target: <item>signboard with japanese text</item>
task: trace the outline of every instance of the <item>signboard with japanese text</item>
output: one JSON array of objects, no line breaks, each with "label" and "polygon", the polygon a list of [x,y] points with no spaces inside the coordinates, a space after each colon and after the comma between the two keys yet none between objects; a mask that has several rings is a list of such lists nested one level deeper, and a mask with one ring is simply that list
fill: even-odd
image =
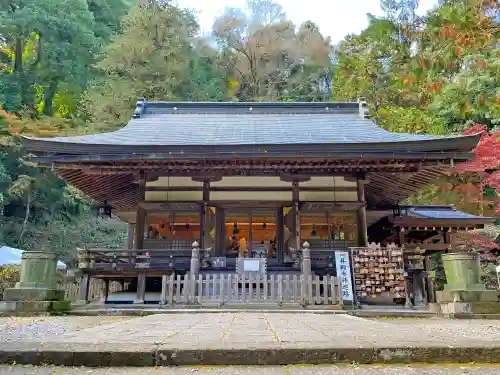
[{"label": "signboard with japanese text", "polygon": [[348,251],[335,251],[335,259],[337,275],[341,280],[342,284],[342,293],[344,301],[354,301],[351,271],[350,256]]}]

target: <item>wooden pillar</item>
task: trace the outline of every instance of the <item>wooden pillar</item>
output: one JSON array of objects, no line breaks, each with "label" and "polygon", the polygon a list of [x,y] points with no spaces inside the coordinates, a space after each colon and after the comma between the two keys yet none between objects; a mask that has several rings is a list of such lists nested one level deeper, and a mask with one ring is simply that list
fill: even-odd
[{"label": "wooden pillar", "polygon": [[214,253],[218,256],[223,256],[226,244],[225,217],[225,209],[218,207],[216,209],[216,248]]},{"label": "wooden pillar", "polygon": [[110,283],[109,279],[104,279],[104,286],[102,298],[102,302],[107,303],[109,294],[109,289]]},{"label": "wooden pillar", "polygon": [[80,280],[79,287],[79,303],[81,303],[85,304],[89,303],[89,295],[90,283],[91,279],[89,274],[88,273],[84,273]]},{"label": "wooden pillar", "polygon": [[405,243],[405,236],[406,230],[407,229],[398,227],[396,230],[397,236],[397,240],[398,246],[402,247]]},{"label": "wooden pillar", "polygon": [[366,204],[364,186],[364,178],[357,177],[357,197],[358,201],[363,203],[363,204],[357,213],[358,241],[358,246],[363,247],[369,246],[368,245],[367,225]]},{"label": "wooden pillar", "polygon": [[202,197],[203,203],[200,209],[200,237],[199,244],[202,249],[206,248],[206,240],[205,238],[208,233],[205,233],[208,226],[208,203],[210,199],[210,180],[204,180],[203,183]]},{"label": "wooden pillar", "polygon": [[453,235],[451,231],[451,228],[445,228],[444,233],[444,243],[448,244],[453,245]]},{"label": "wooden pillar", "polygon": [[205,226],[206,221],[206,217],[207,213],[206,212],[208,208],[207,203],[203,202],[200,206],[199,215],[200,216],[199,221],[200,225],[199,234],[199,239],[194,239],[199,243],[201,248],[205,248],[205,232],[206,224]]},{"label": "wooden pillar", "polygon": [[146,275],[143,271],[138,274],[137,286],[137,290],[136,299],[135,297],[134,303],[139,304],[144,304],[145,299],[146,285]]},{"label": "wooden pillar", "polygon": [[253,233],[252,235],[253,229],[253,219],[252,212],[250,212],[249,215],[249,233],[247,246],[248,250],[248,254],[251,255],[252,253],[252,249]]},{"label": "wooden pillar", "polygon": [[[135,228],[135,224],[128,224],[127,241],[127,249],[131,250],[134,249],[134,244]],[[128,258],[129,264],[131,264],[133,263],[132,255],[132,252],[129,252],[129,260]]]},{"label": "wooden pillar", "polygon": [[281,207],[277,209],[276,214],[276,241],[277,255],[277,259],[280,263],[284,261],[284,223],[283,208]]},{"label": "wooden pillar", "polygon": [[145,199],[145,190],[146,184],[145,175],[144,171],[140,171],[139,186],[139,195],[138,204],[136,216],[135,240],[134,247],[136,249],[142,249],[143,245],[145,226],[146,210],[140,205]]},{"label": "wooden pillar", "polygon": [[295,247],[298,252],[302,247],[300,236],[301,235],[300,230],[300,217],[299,196],[300,198],[299,191],[299,182],[295,180],[292,183],[292,195],[293,207],[292,205],[293,212],[293,216],[294,220],[293,226],[295,233]]},{"label": "wooden pillar", "polygon": [[135,228],[135,224],[128,224],[127,239],[127,249],[133,249],[134,247],[134,242]]},{"label": "wooden pillar", "polygon": [[[426,281],[427,289],[427,293],[428,303],[432,303],[436,302],[435,295],[433,280],[428,276],[427,276],[425,281]],[[425,255],[424,262],[425,270],[427,274],[428,275],[431,270],[432,266],[431,257],[430,255]]]}]

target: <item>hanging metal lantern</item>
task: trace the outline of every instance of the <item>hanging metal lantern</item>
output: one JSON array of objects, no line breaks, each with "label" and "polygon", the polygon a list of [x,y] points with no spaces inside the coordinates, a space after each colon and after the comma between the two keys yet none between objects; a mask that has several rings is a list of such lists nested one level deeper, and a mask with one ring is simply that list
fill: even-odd
[{"label": "hanging metal lantern", "polygon": [[102,218],[100,219],[111,218],[112,216],[112,207],[105,199],[104,203],[94,206],[94,208],[96,211],[96,216]]}]

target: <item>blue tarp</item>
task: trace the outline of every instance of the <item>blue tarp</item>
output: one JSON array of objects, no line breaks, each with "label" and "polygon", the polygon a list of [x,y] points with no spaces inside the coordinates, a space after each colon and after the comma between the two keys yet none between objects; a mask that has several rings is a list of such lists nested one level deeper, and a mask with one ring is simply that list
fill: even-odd
[{"label": "blue tarp", "polygon": [[[20,265],[21,260],[22,250],[5,246],[1,246],[0,249],[0,266],[7,265]],[[57,262],[57,268],[62,269],[66,268],[65,264],[59,261]]]},{"label": "blue tarp", "polygon": [[426,218],[447,219],[484,219],[484,217],[474,215],[470,214],[460,211],[451,209],[447,210],[443,210],[421,209],[415,209],[413,212],[419,216],[428,217]]},{"label": "blue tarp", "polygon": [[407,216],[411,217],[428,219],[455,220],[465,220],[473,222],[487,222],[492,221],[492,218],[474,215],[457,210],[456,208],[450,205],[444,205],[440,206],[432,205],[406,205],[404,206],[400,206],[402,216]]}]

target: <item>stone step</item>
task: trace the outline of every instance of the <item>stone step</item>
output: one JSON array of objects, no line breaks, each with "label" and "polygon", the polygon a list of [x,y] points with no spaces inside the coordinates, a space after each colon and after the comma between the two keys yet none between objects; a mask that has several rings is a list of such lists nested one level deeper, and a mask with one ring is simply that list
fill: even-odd
[{"label": "stone step", "polygon": [[161,345],[145,344],[128,344],[124,343],[108,344],[60,343],[38,343],[33,342],[12,344],[0,350],[0,364],[75,366],[96,366],[100,367],[113,366],[123,367],[128,366],[183,366],[206,365],[274,365],[354,363],[360,364],[441,363],[500,363],[500,346],[492,347],[454,347],[439,345],[434,347],[418,346],[404,348],[387,346],[350,348],[340,347],[288,347],[223,348],[211,349],[206,348],[180,349],[163,349]]}]

